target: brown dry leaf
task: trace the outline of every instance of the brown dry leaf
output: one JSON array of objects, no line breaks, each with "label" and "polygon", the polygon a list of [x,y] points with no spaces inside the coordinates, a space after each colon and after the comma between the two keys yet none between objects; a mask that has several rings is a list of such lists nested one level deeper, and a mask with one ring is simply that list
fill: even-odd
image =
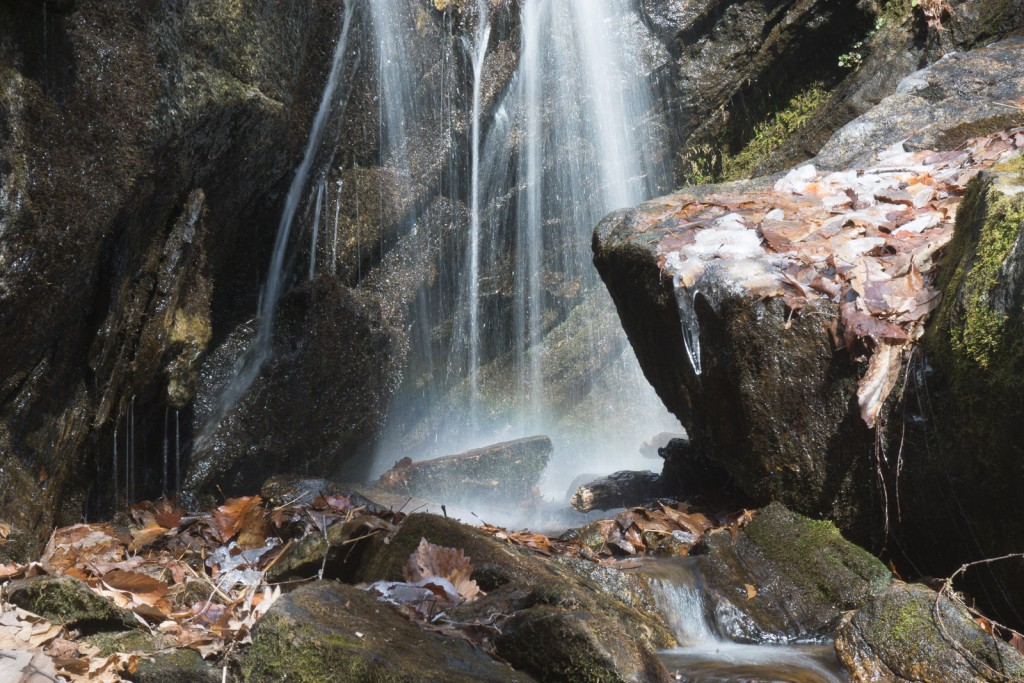
[{"label": "brown dry leaf", "polygon": [[103,575],[102,581],[112,589],[130,593],[135,601],[147,604],[154,605],[168,593],[168,586],[162,581],[142,573],[115,570]]},{"label": "brown dry leaf", "polygon": [[862,418],[869,428],[874,428],[879,411],[897,382],[902,364],[903,351],[909,345],[905,343],[883,343],[878,345],[868,362],[868,370],[858,383],[858,400]]},{"label": "brown dry leaf", "polygon": [[112,526],[105,524],[80,524],[55,530],[51,537],[39,562],[46,573],[57,574],[67,574],[75,566],[87,566],[88,561],[100,560],[110,562],[123,560],[129,539],[118,533]]},{"label": "brown dry leaf", "polygon": [[0,580],[4,580],[18,576],[25,571],[25,565],[20,565],[14,562],[9,562],[7,563],[0,563]]},{"label": "brown dry leaf", "polygon": [[445,578],[453,584],[460,595],[467,601],[475,599],[481,592],[475,581],[470,579],[473,569],[471,562],[461,549],[447,548],[430,543],[422,537],[418,549],[410,556],[403,571],[404,578],[412,584],[427,578],[434,577]]},{"label": "brown dry leaf", "polygon": [[[261,499],[258,495],[227,500],[213,515],[213,524],[222,542],[226,543],[237,535],[245,528],[247,528],[254,523],[258,523],[257,516],[262,520],[263,512],[260,507]],[[257,547],[264,545],[262,540]]]},{"label": "brown dry leaf", "polygon": [[677,510],[662,503],[659,503],[664,514],[682,529],[700,536],[707,530],[715,526],[713,522],[701,513],[690,513]]},{"label": "brown dry leaf", "polygon": [[1020,633],[1014,632],[1011,637],[1009,642],[1011,646],[1015,648],[1018,653],[1024,655],[1024,637]]},{"label": "brown dry leaf", "polygon": [[154,521],[153,523],[143,528],[132,531],[132,541],[129,547],[133,551],[152,544],[157,540],[169,532],[169,529]]}]

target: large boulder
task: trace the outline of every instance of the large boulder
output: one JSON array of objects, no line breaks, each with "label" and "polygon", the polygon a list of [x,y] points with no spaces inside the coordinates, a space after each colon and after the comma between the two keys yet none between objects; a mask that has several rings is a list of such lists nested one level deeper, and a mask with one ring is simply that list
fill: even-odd
[{"label": "large boulder", "polygon": [[962,605],[919,584],[894,583],[891,587],[872,598],[858,610],[847,615],[837,632],[835,646],[840,660],[855,682],[902,683],[909,680],[918,683],[1000,683],[1024,678],[1024,658],[999,638],[983,629]]},{"label": "large boulder", "polygon": [[[680,229],[671,216],[714,192],[741,204],[745,196],[765,192],[775,178],[698,189],[609,215],[594,231],[594,260],[617,305],[621,319],[646,375],[668,407],[680,418],[697,447],[729,473],[742,490],[761,501],[780,500],[804,514],[827,514],[859,542],[881,541],[894,493],[877,485],[876,437],[858,413],[858,388],[865,371],[852,354],[838,348],[828,324],[837,318],[838,306],[826,298],[814,299],[796,314],[778,297],[757,298],[744,294],[725,269],[704,271],[697,296],[684,293],[665,272],[657,245]],[[904,80],[897,93],[839,131],[820,156],[824,166],[873,160],[894,142],[909,138],[911,149],[931,145],[957,147],[968,137],[998,130],[1021,119],[1018,109],[1003,104],[1024,99],[1024,38],[1015,38],[944,60]]]},{"label": "large boulder", "polygon": [[607,583],[569,563],[543,562],[530,552],[498,541],[477,529],[434,515],[414,514],[403,522],[397,534],[387,543],[374,539],[374,547],[363,552],[357,578],[364,580],[402,580],[402,569],[423,538],[437,545],[461,549],[470,559],[474,569],[471,577],[488,595],[448,610],[448,618],[462,624],[501,624],[493,640],[495,653],[521,671],[541,681],[590,681],[657,682],[670,680],[669,675],[653,652],[675,645],[674,637],[640,597],[628,603],[616,596],[623,584],[611,584],[611,593],[603,587]]},{"label": "large boulder", "polygon": [[455,683],[520,681],[526,682],[531,679],[512,670],[508,665],[492,659],[465,640],[429,633],[416,626],[392,606],[379,601],[363,590],[334,582],[317,582],[298,589],[281,598],[259,622],[253,633],[253,643],[239,655],[241,680],[251,683],[285,680],[312,683],[331,678],[357,683],[373,683],[379,681],[400,681],[404,683],[431,683],[443,681]]}]

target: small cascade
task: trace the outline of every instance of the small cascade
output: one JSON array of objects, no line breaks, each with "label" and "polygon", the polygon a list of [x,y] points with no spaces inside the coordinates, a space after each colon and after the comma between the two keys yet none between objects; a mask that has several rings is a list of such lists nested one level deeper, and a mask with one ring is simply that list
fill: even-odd
[{"label": "small cascade", "polygon": [[[339,89],[345,70],[348,41],[355,3],[346,3],[341,30],[335,49],[327,82],[310,131],[303,157],[293,176],[281,215],[266,279],[261,295],[259,309],[259,320],[255,335],[241,358],[236,362],[233,375],[219,397],[215,408],[195,439],[195,449],[202,449],[213,437],[220,423],[245,394],[259,375],[263,364],[270,355],[275,312],[289,276],[287,265],[291,233],[300,205],[307,197],[309,179],[317,160],[329,118],[336,109],[344,109],[347,95],[337,102]],[[315,266],[315,234],[310,269]]]},{"label": "small cascade", "polygon": [[847,679],[843,675],[831,643],[742,643],[729,640],[720,635],[726,630],[716,621],[720,615],[737,613],[736,608],[726,604],[727,609],[716,610],[705,589],[694,557],[653,563],[643,569],[649,574],[655,603],[678,641],[679,647],[658,654],[675,680],[694,683],[844,683]]}]

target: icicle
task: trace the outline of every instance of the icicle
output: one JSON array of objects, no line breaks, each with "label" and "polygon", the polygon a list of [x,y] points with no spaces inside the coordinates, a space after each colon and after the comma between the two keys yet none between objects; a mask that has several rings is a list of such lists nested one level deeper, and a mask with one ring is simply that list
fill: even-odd
[{"label": "icicle", "polygon": [[165,496],[168,491],[168,476],[169,454],[169,437],[168,433],[169,413],[169,407],[165,407],[164,423],[163,428],[163,443],[162,452],[163,458],[162,481],[162,492]]},{"label": "icicle", "polygon": [[314,218],[310,250],[310,261],[309,266],[308,279],[312,280],[315,276],[316,258],[318,243],[318,236],[324,193],[324,182],[322,179],[318,186],[316,197],[316,202],[314,212]]},{"label": "icicle", "polygon": [[181,488],[181,446],[180,431],[179,410],[175,409],[175,495],[180,494]]},{"label": "icicle", "polygon": [[698,377],[702,374],[700,332],[699,325],[694,305],[695,299],[699,292],[695,289],[692,293],[685,287],[680,286],[678,273],[673,279],[674,290],[681,324],[685,350],[692,370]]},{"label": "icicle", "polygon": [[339,179],[336,184],[337,188],[335,207],[331,256],[331,275],[337,275],[337,259],[338,231],[342,186],[342,180]]}]

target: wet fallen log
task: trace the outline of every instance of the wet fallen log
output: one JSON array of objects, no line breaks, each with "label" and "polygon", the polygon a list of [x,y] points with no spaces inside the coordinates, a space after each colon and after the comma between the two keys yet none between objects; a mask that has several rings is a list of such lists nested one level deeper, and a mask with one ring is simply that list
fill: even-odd
[{"label": "wet fallen log", "polygon": [[536,436],[496,444],[462,453],[414,463],[409,457],[398,461],[393,468],[384,473],[376,483],[377,488],[392,491],[401,491],[424,498],[441,502],[483,498],[497,502],[519,502],[530,498],[551,456],[552,444],[547,436]]},{"label": "wet fallen log", "polygon": [[594,510],[603,510],[640,505],[668,494],[665,488],[661,475],[648,471],[619,471],[577,487],[570,500],[571,506],[582,512]]}]

